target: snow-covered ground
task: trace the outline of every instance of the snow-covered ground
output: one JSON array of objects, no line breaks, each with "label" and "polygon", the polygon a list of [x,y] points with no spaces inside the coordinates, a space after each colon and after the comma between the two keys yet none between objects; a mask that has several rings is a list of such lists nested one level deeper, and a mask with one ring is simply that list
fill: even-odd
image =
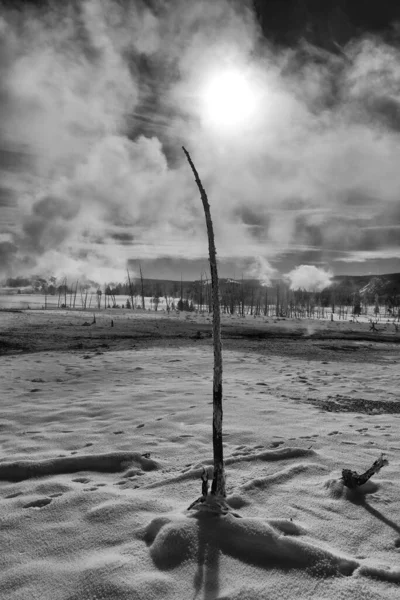
[{"label": "snow-covered ground", "polygon": [[[36,310],[43,309],[55,310],[66,301],[64,296],[50,295],[46,297],[42,294],[26,293],[5,293],[3,288],[0,292],[0,309]],[[380,323],[393,322],[399,323],[399,319],[388,315],[384,306],[380,306],[380,312],[376,314],[374,305],[370,305],[360,316],[353,317],[353,306],[342,307],[341,312],[337,305],[333,317],[335,321],[355,321],[361,323],[366,323],[372,320]],[[104,311],[104,295],[100,299],[100,310],[98,306],[98,296],[94,293],[89,293],[88,296],[77,294],[74,307],[74,295],[68,294],[66,300],[67,310],[82,310],[86,299],[86,311]],[[160,297],[156,310],[154,300],[151,296],[145,296],[145,309],[155,312],[166,310],[167,304],[165,297]],[[327,321],[331,319],[331,307],[325,307],[323,314],[321,309],[315,308],[313,320]],[[117,307],[125,309],[127,301],[132,302],[129,295],[117,295],[115,299]],[[270,305],[268,310],[269,314],[268,318],[274,318],[276,314],[275,305]],[[170,306],[174,303],[176,308],[179,298],[168,297],[168,302]],[[141,307],[142,300],[140,296],[134,296],[135,306]],[[106,299],[107,306],[112,308],[113,300],[108,295]],[[245,310],[247,318],[253,317],[249,305]],[[265,319],[264,315],[257,315],[257,319]]]},{"label": "snow-covered ground", "polygon": [[[0,308],[31,309],[45,309],[43,308],[53,309],[57,308],[65,302],[64,296],[58,297],[58,295],[50,295],[46,296],[42,294],[28,293],[1,293],[0,289]],[[83,298],[79,292],[75,299],[75,310],[82,310],[86,299],[86,310],[98,310],[98,296],[94,293],[88,293],[87,297],[83,293]],[[120,295],[115,297],[116,303],[119,307],[126,307],[127,300],[131,301],[130,296],[126,295]],[[154,311],[155,305],[152,297],[145,297],[145,309]],[[71,309],[74,305],[74,295],[68,294],[66,299],[66,306]],[[166,301],[164,297],[160,297],[157,310],[166,309]],[[142,299],[138,296],[134,297],[136,306],[141,306]],[[107,296],[106,300],[107,306],[112,307],[113,302],[111,297]],[[104,296],[100,296],[100,310],[104,310]]]},{"label": "snow-covered ground", "polygon": [[[376,354],[371,343],[356,342],[360,351],[325,351],[322,344],[319,355],[303,353],[264,352],[237,347],[224,350],[224,447],[226,464],[228,501],[236,515],[218,516],[186,510],[201,493],[201,465],[212,466],[212,347],[208,341],[136,346],[121,350],[99,346],[81,350],[47,350],[0,355],[0,600],[183,600],[189,599],[250,600],[299,599],[338,600],[398,599],[400,586],[400,533],[399,430],[400,344],[383,343]],[[348,491],[339,481],[342,467],[363,472],[384,451],[390,462],[357,493]],[[45,318],[30,311],[30,316],[16,315],[9,318],[27,318],[39,337]],[[137,325],[121,320],[108,332]],[[82,340],[90,328],[75,328]],[[71,314],[58,315],[69,323]]]}]

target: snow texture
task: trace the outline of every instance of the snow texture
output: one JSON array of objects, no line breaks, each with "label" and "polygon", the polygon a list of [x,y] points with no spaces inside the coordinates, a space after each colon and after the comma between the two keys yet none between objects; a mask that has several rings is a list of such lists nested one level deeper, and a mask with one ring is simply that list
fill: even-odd
[{"label": "snow texture", "polygon": [[[212,347],[191,342],[192,346],[136,348],[85,353],[79,350],[8,354],[0,355],[0,600],[182,600],[188,598],[216,600],[280,600],[290,599],[347,600],[398,599],[400,586],[400,505],[398,415],[385,411],[384,402],[397,397],[400,381],[398,346],[382,344],[378,354],[364,353],[362,362],[336,350],[327,361],[324,349],[316,356],[256,352],[242,349],[224,351],[224,444],[227,478],[227,502],[239,516],[186,511],[200,493],[202,464],[212,476]],[[358,490],[347,490],[339,480],[342,467],[364,471],[384,451],[390,464]],[[381,402],[376,412],[328,410],[321,403],[343,397]]]}]

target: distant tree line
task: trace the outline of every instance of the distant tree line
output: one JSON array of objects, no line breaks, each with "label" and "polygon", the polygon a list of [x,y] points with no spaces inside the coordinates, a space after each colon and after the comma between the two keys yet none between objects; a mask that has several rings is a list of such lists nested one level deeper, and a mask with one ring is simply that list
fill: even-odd
[{"label": "distant tree line", "polygon": [[[387,281],[381,290],[378,286],[372,286],[361,293],[356,281],[346,280],[338,284],[334,284],[320,291],[292,290],[286,282],[278,281],[268,286],[261,285],[259,281],[244,279],[240,280],[220,279],[221,311],[226,314],[277,316],[282,317],[325,317],[332,312],[342,318],[349,315],[360,316],[373,306],[375,315],[398,316],[400,309],[400,289],[397,281]],[[94,305],[100,308],[117,307],[144,308],[144,297],[150,298],[153,310],[157,310],[162,301],[168,310],[191,311],[195,310],[212,312],[211,281],[206,275],[193,282],[156,280],[152,279],[131,279],[128,274],[127,281],[100,286],[94,282],[69,281],[65,277],[61,282],[52,277],[47,280],[39,277],[32,278],[22,277],[8,278],[5,285],[15,288],[31,288],[33,292],[40,293],[46,296],[58,296],[60,306],[74,307],[78,297],[82,306],[86,307],[87,296],[95,295]],[[123,302],[118,300],[118,296],[127,296],[131,299]]]}]

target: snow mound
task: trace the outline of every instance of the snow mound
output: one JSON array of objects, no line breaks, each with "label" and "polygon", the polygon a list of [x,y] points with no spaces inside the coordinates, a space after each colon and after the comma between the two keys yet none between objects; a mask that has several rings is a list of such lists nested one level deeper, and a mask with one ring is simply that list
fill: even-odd
[{"label": "snow mound", "polygon": [[[176,568],[187,561],[196,559],[207,547],[207,551],[216,554],[221,553],[254,566],[266,569],[278,568],[285,569],[304,569],[314,576],[325,577],[336,575],[351,575],[359,566],[359,561],[288,536],[291,530],[297,536],[300,530],[292,524],[279,522],[280,530],[258,519],[248,518],[237,519],[230,515],[218,517],[204,513],[189,517],[164,517],[153,520],[146,529],[144,539],[150,547],[150,554],[156,566],[161,570]],[[286,529],[286,536],[281,534],[282,529]]]},{"label": "snow mound", "polygon": [[[293,458],[298,458],[317,455],[314,450],[302,448],[283,448],[275,450],[271,450],[238,456],[227,457],[224,462],[227,467],[241,462],[262,461],[269,461],[271,462]],[[209,479],[213,479],[213,468],[212,459],[208,459],[196,464],[191,468],[186,469],[181,473],[174,477],[157,481],[142,487],[149,489],[170,485],[189,480],[199,480],[202,474],[203,468],[206,468]],[[299,465],[300,473],[303,469]]]},{"label": "snow mound", "polygon": [[331,497],[335,499],[344,498],[355,503],[362,503],[364,499],[365,495],[374,493],[379,490],[379,485],[374,481],[369,480],[363,485],[353,489],[350,489],[344,485],[342,479],[331,479],[326,481],[324,485]]},{"label": "snow mound", "polygon": [[279,484],[289,480],[296,475],[307,472],[315,472],[324,471],[327,469],[322,465],[311,463],[301,464],[289,466],[286,468],[272,475],[270,475],[260,478],[255,478],[243,484],[241,489],[244,491],[248,491],[257,488],[265,488],[273,484]]},{"label": "snow mound", "polygon": [[158,464],[150,458],[147,458],[136,452],[113,452],[109,453],[66,457],[43,460],[32,460],[0,463],[0,480],[14,482],[18,482],[35,477],[61,474],[74,473],[81,471],[112,472],[118,472],[123,470],[134,463],[140,466],[143,471],[151,471],[158,468]]}]

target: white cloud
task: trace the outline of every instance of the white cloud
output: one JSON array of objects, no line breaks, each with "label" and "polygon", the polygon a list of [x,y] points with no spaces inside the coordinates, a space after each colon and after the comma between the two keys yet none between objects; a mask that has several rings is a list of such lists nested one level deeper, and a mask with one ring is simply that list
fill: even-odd
[{"label": "white cloud", "polygon": [[290,283],[290,289],[296,290],[299,289],[303,289],[307,291],[320,291],[330,285],[333,274],[329,271],[310,265],[300,265],[288,273],[284,276]]},{"label": "white cloud", "polygon": [[[7,169],[7,185],[18,194],[14,240],[20,251],[6,254],[19,264],[26,254],[44,268],[58,263],[51,258],[58,251],[74,261],[81,250],[87,261],[106,266],[109,256],[121,264],[129,258],[164,256],[194,258],[207,255],[207,239],[202,208],[194,178],[181,150],[182,143],[189,149],[209,197],[216,236],[217,253],[221,258],[240,257],[247,260],[259,256],[269,261],[288,253],[298,255],[309,250],[332,253],[336,249],[350,253],[340,260],[366,260],[380,253],[392,256],[397,250],[385,231],[377,228],[373,239],[364,233],[382,222],[396,225],[400,219],[397,207],[400,182],[400,119],[396,113],[400,75],[398,51],[378,38],[355,40],[344,50],[347,58],[323,55],[320,61],[300,61],[296,50],[279,51],[260,43],[259,33],[247,4],[207,0],[198,4],[179,0],[155,13],[137,3],[117,3],[106,0],[85,0],[73,9],[62,5],[47,14],[26,9],[18,19],[4,10],[2,21],[3,38],[0,65],[0,93],[4,99],[0,135],[1,149],[16,148],[15,156],[25,153],[28,162],[15,173]],[[251,121],[221,129],[203,118],[200,99],[210,76],[233,66],[239,67],[254,90],[259,109]],[[73,216],[35,214],[36,207],[51,196],[77,209]],[[255,276],[267,281],[272,273],[255,259]],[[131,246],[120,243],[115,230],[132,236]],[[97,239],[96,258],[86,250]]]},{"label": "white cloud", "polygon": [[395,247],[393,248],[385,248],[381,250],[369,251],[359,251],[346,253],[346,255],[335,259],[336,261],[352,263],[361,263],[378,259],[378,260],[393,259],[400,259],[400,247]]}]

